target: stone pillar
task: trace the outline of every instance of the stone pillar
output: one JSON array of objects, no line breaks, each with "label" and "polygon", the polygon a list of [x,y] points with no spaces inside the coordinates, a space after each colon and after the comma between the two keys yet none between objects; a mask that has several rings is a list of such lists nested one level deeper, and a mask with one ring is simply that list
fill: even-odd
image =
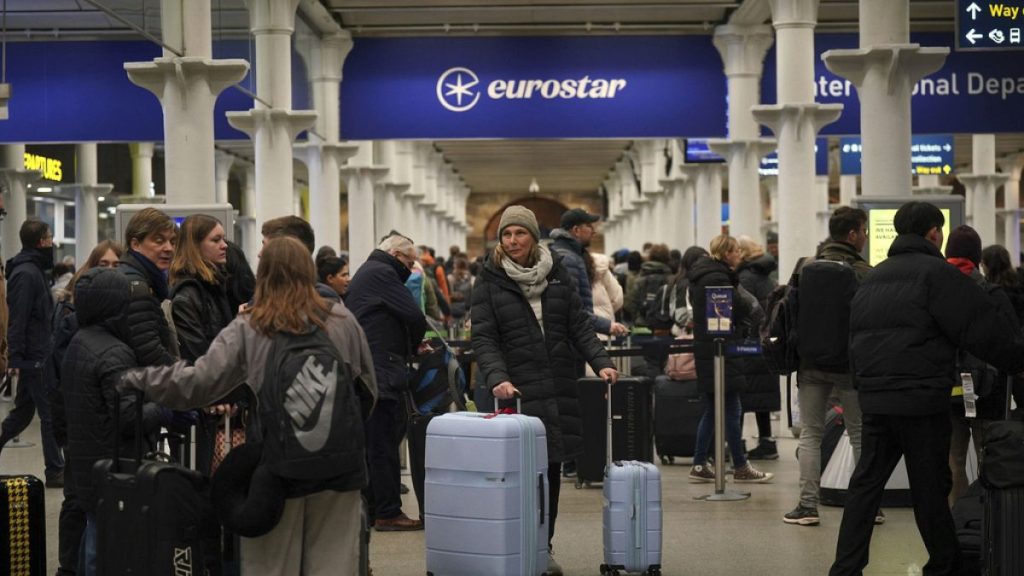
[{"label": "stone pillar", "polygon": [[27,218],[27,185],[40,179],[41,175],[39,171],[29,171],[24,169],[24,160],[25,148],[24,144],[10,144],[0,146],[2,150],[0,173],[0,181],[4,196],[4,204],[7,214],[2,223],[2,255],[4,263],[19,252],[21,248],[19,233],[21,225]]},{"label": "stone pillar", "polygon": [[294,213],[292,191],[294,178],[292,142],[297,134],[313,125],[318,117],[314,111],[293,111],[291,93],[291,39],[298,0],[245,0],[250,14],[250,28],[255,39],[257,95],[254,108],[244,112],[227,112],[228,121],[235,128],[249,135],[254,140],[256,173],[256,199],[255,216],[258,225],[269,219]]},{"label": "stone pillar", "polygon": [[995,134],[974,134],[972,138],[972,153],[973,173],[959,176],[960,181],[964,184],[967,190],[966,202],[971,206],[972,226],[981,238],[983,245],[988,245],[996,242],[996,190],[1010,179],[1010,175],[996,173],[995,144]]},{"label": "stone pillar", "polygon": [[829,70],[849,80],[856,86],[861,105],[862,165],[862,191],[867,196],[908,196],[911,192],[911,94],[917,81],[941,68],[949,52],[948,48],[924,48],[909,41],[909,0],[859,0],[860,46],[856,50],[829,50],[822,57]]},{"label": "stone pillar", "polygon": [[711,164],[696,166],[696,244],[708,250],[711,240],[722,233],[722,172],[719,165]]},{"label": "stone pillar", "polygon": [[136,142],[129,145],[133,168],[132,189],[132,195],[136,197],[145,198],[150,198],[154,196],[152,173],[152,163],[154,152],[154,144],[150,142]]},{"label": "stone pillar", "polygon": [[[694,243],[693,204],[686,189],[686,178],[677,174],[676,177],[666,179],[661,182],[665,190],[665,201],[664,213],[671,225],[667,228],[669,247],[684,251]],[[687,202],[688,198],[692,202]]]},{"label": "stone pillar", "polygon": [[62,191],[70,191],[74,193],[75,199],[75,259],[76,267],[84,264],[93,248],[98,244],[98,197],[107,195],[114,189],[112,184],[98,184],[98,160],[96,143],[81,143],[76,146],[76,184],[71,186],[57,186]]},{"label": "stone pillar", "polygon": [[858,195],[858,175],[840,175],[840,197],[839,204],[845,206],[851,206],[854,198]]},{"label": "stone pillar", "polygon": [[309,221],[319,244],[327,244],[337,248],[341,240],[341,187],[340,166],[358,151],[357,146],[334,143],[308,142],[293,146],[296,158],[300,159],[307,167],[309,182],[309,200],[310,208]]},{"label": "stone pillar", "polygon": [[816,176],[816,191],[815,198],[817,210],[817,235],[819,242],[825,240],[829,237],[828,223],[831,215],[831,207],[829,202],[828,183],[829,185],[828,176]]},{"label": "stone pillar", "polygon": [[755,236],[759,233],[762,221],[758,170],[761,157],[775,149],[774,143],[767,144],[761,141],[759,127],[751,112],[751,108],[760,104],[760,87],[764,58],[773,41],[772,28],[766,25],[747,26],[725,25],[716,28],[713,41],[721,56],[728,84],[728,140],[709,140],[712,150],[726,158],[728,164],[729,180],[730,230],[733,236],[744,234]]},{"label": "stone pillar", "polygon": [[219,204],[227,204],[229,201],[229,181],[231,169],[235,161],[235,156],[227,152],[218,150],[216,153],[216,189],[215,202]]},{"label": "stone pillar", "polygon": [[779,270],[791,270],[799,257],[813,255],[818,241],[814,227],[806,224],[815,220],[817,208],[811,197],[815,188],[815,140],[820,128],[838,119],[842,109],[841,104],[823,105],[814,102],[814,29],[817,22],[818,0],[770,0],[773,24],[776,31],[777,85],[777,104],[753,107],[755,119],[772,129],[778,140],[779,169],[778,186],[780,191],[778,207],[779,253]]},{"label": "stone pillar", "polygon": [[161,0],[161,24],[164,43],[178,48],[179,56],[165,49],[162,56],[150,62],[125,63],[124,67],[131,82],[152,92],[161,102],[164,112],[164,149],[167,204],[210,203],[215,199],[214,126],[213,113],[215,102],[221,91],[244,78],[249,64],[242,59],[212,60],[211,0]]},{"label": "stone pillar", "polygon": [[1022,170],[1024,166],[1024,155],[1019,154],[1010,157],[1001,159],[999,163],[1002,172],[1009,177],[1004,185],[1004,206],[1003,210],[1004,220],[1003,246],[1007,249],[1010,255],[1011,264],[1015,267],[1020,265],[1021,238],[1020,229],[1021,218],[1020,205],[1020,185]]},{"label": "stone pillar", "polygon": [[245,166],[244,172],[245,176],[242,181],[242,199],[239,219],[242,236],[241,246],[250,264],[255,272],[258,262],[257,257],[261,250],[262,244],[262,237],[255,218],[255,167],[250,164]]},{"label": "stone pillar", "polygon": [[387,173],[387,168],[375,165],[371,142],[359,142],[359,152],[350,159],[347,166],[340,171],[346,179],[348,194],[350,273],[354,275],[359,266],[365,261],[377,244],[377,239],[374,235],[374,200],[376,182]]}]

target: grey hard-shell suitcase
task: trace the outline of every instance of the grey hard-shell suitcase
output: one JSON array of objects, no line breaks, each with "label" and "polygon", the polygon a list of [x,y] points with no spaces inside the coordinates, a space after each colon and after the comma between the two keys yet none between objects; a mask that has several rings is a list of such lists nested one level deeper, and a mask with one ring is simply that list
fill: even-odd
[{"label": "grey hard-shell suitcase", "polygon": [[[606,466],[603,487],[603,529],[604,563],[600,567],[601,574],[640,573],[650,576],[660,576],[662,544],[662,513],[660,472],[653,463],[638,461],[612,461],[609,449],[606,459]],[[611,388],[609,384],[607,414],[607,446],[612,446],[612,421]]]},{"label": "grey hard-shell suitcase", "polygon": [[456,412],[433,417],[427,428],[425,463],[425,530],[427,574],[437,576],[474,576],[478,575],[537,576],[545,572],[548,564],[548,502],[546,433],[543,423],[537,418],[520,415],[498,415],[467,412]]}]

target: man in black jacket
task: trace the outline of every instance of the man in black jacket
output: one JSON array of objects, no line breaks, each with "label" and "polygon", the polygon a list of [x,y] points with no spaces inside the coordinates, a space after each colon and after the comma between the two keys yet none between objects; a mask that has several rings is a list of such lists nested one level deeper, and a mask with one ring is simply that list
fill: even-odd
[{"label": "man in black jacket", "polygon": [[348,288],[346,304],[355,315],[366,335],[372,353],[379,395],[376,407],[366,423],[366,446],[370,477],[369,487],[366,492],[369,505],[369,514],[377,531],[421,530],[424,522],[409,518],[401,510],[399,445],[406,431],[407,414],[404,407],[408,376],[407,371],[408,360],[417,350],[426,331],[425,316],[405,285],[417,256],[412,240],[397,234],[392,234],[383,240],[356,272]]},{"label": "man in black jacket", "polygon": [[22,250],[6,264],[8,283],[7,303],[10,313],[8,330],[9,350],[9,374],[18,378],[18,386],[14,406],[2,424],[0,435],[0,449],[27,428],[35,412],[39,411],[42,445],[45,465],[46,487],[63,487],[64,460],[53,432],[46,382],[53,378],[48,369],[51,346],[51,321],[53,305],[47,271],[53,268],[53,238],[48,224],[32,218],[23,223],[19,232]]},{"label": "man in black jacket", "polygon": [[831,576],[859,575],[866,565],[875,514],[881,501],[884,486],[901,456],[905,458],[917,523],[930,557],[923,570],[926,575],[957,575],[960,563],[959,547],[947,501],[952,482],[948,461],[951,437],[950,396],[956,381],[956,349],[962,348],[1005,371],[1017,374],[1024,366],[1024,343],[1008,319],[999,314],[995,304],[975,282],[944,261],[942,253],[944,214],[932,204],[910,201],[898,210],[893,221],[898,235],[889,250],[887,258],[865,279],[852,302],[850,322],[851,342],[850,359],[863,413],[861,455],[851,480]]},{"label": "man in black jacket", "polygon": [[130,297],[128,305],[128,316],[131,329],[131,343],[140,366],[149,366],[171,364],[175,361],[175,346],[161,303],[170,297],[166,274],[173,258],[176,235],[176,228],[173,220],[162,211],[152,208],[145,208],[137,213],[130,219],[124,234],[127,249],[122,258],[118,269],[128,277],[130,288]]}]

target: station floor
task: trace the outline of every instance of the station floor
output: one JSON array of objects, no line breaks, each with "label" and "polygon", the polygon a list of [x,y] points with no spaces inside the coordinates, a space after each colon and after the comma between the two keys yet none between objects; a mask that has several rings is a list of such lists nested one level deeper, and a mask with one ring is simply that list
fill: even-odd
[{"label": "station floor", "polygon": [[[739,486],[753,495],[747,500],[736,502],[707,502],[693,498],[713,492],[713,484],[692,484],[687,481],[687,460],[661,467],[663,478],[664,534],[663,574],[667,576],[826,575],[834,553],[842,509],[820,507],[822,522],[819,527],[800,527],[784,524],[781,516],[797,504],[798,474],[795,452],[797,440],[778,430],[779,421],[773,421],[779,440],[780,460],[756,464],[776,474],[773,484]],[[556,558],[568,576],[597,574],[602,560],[601,489],[574,489],[571,479],[563,481],[554,547]],[[886,509],[887,523],[876,528],[871,548],[871,564],[863,573],[868,576],[918,576],[927,557],[910,509]],[[424,532],[398,533],[373,533],[371,543],[371,563],[375,576],[421,576],[425,573]],[[37,419],[21,438],[36,445],[28,448],[5,448],[0,455],[0,474],[28,473],[44,477]],[[57,572],[57,520],[62,496],[59,489],[46,490],[48,575]],[[416,514],[415,498],[410,494],[405,499],[405,510],[411,517]],[[753,418],[748,416],[745,431],[749,437],[754,431]]]}]

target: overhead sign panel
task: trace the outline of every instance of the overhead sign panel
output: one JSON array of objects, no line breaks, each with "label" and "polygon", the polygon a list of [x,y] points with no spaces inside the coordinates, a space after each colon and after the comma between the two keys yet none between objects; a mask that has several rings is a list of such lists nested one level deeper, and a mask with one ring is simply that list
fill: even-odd
[{"label": "overhead sign panel", "polygon": [[[946,175],[951,173],[954,155],[953,135],[913,135],[911,142],[911,169],[913,174],[920,175]],[[860,137],[845,137],[840,139],[840,166],[842,175],[857,175],[862,173],[862,145]]]},{"label": "overhead sign panel", "polygon": [[598,138],[675,137],[687,134],[726,135],[726,82],[710,36],[627,37],[358,38],[345,64],[345,78],[341,88],[341,131],[344,138],[357,140],[415,138]]},{"label": "overhead sign panel", "polygon": [[1022,28],[1024,28],[1024,7],[1019,0],[998,1],[988,0],[957,0],[957,49],[962,50],[1017,50],[1024,49],[1022,42]]},{"label": "overhead sign panel", "polygon": [[[827,138],[817,138],[815,142],[815,162],[817,175],[827,175],[829,171],[829,155],[828,142]],[[778,152],[777,150],[770,153],[761,159],[759,166],[759,174],[762,176],[777,176],[779,171],[779,163]]]}]

